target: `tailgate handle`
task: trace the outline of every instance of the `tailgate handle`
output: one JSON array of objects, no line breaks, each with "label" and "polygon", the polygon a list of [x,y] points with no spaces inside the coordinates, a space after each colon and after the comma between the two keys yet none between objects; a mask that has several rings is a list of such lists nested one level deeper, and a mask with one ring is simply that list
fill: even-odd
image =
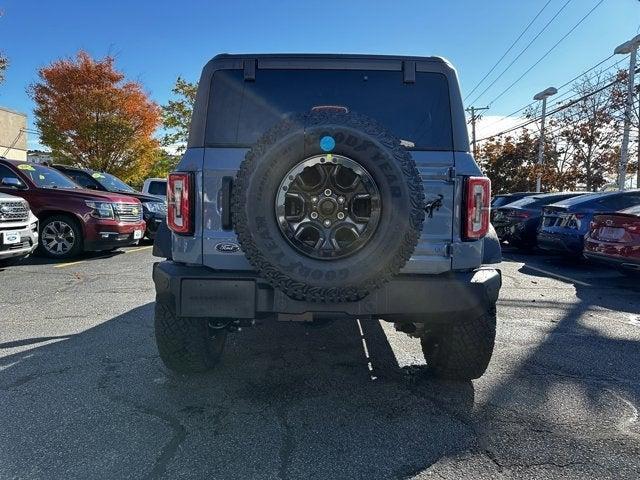
[{"label": "tailgate handle", "polygon": [[220,191],[220,195],[219,199],[221,210],[221,223],[222,229],[227,230],[232,230],[231,205],[231,199],[233,182],[233,178],[228,176],[222,177],[222,185]]}]

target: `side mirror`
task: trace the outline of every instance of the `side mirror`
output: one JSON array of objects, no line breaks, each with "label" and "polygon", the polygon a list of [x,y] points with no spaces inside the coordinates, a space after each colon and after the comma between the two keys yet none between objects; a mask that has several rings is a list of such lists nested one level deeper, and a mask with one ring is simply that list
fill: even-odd
[{"label": "side mirror", "polygon": [[20,180],[14,177],[4,177],[6,178],[2,178],[2,180],[0,183],[2,186],[11,188],[20,189],[25,189],[26,187]]}]

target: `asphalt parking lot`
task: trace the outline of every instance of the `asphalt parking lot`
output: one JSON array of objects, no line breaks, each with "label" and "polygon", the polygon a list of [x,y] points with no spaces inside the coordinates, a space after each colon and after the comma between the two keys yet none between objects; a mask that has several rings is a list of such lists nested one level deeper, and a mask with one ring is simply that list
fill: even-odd
[{"label": "asphalt parking lot", "polygon": [[319,325],[265,323],[231,336],[223,363],[215,373],[187,378],[170,375],[160,363],[153,339],[152,316],[154,293],[150,276],[153,259],[150,248],[144,245],[61,265],[35,258],[23,265],[0,270],[0,478],[280,478],[545,478],[637,478],[640,470],[640,281],[607,269],[567,263],[548,257],[505,253],[496,352],[486,375],[472,383],[450,383],[433,380],[425,374],[418,341],[394,331],[391,325],[376,321],[353,321]]}]

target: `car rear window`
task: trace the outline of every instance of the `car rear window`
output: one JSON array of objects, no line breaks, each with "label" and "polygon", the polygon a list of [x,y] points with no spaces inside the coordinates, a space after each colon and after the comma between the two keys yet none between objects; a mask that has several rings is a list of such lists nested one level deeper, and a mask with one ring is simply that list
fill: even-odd
[{"label": "car rear window", "polygon": [[371,117],[386,126],[410,148],[426,150],[452,150],[452,134],[448,84],[445,76],[437,73],[416,72],[416,83],[405,83],[401,71],[325,70],[294,70],[264,69],[256,71],[256,81],[244,81],[243,70],[218,70],[213,77],[209,101],[205,143],[209,146],[250,146],[270,127],[288,115],[307,112],[318,106],[342,106],[351,111]]},{"label": "car rear window", "polygon": [[149,183],[148,189],[148,193],[154,195],[159,195],[163,196],[166,195],[166,182],[154,181]]},{"label": "car rear window", "polygon": [[601,198],[597,202],[597,206],[603,208],[609,209],[616,211],[632,207],[640,204],[640,192],[629,192],[631,193],[626,193],[609,196]]},{"label": "car rear window", "polygon": [[532,208],[546,206],[559,201],[579,195],[577,192],[572,194],[543,195],[541,196],[532,196],[524,198],[513,203],[512,205],[521,207]]}]

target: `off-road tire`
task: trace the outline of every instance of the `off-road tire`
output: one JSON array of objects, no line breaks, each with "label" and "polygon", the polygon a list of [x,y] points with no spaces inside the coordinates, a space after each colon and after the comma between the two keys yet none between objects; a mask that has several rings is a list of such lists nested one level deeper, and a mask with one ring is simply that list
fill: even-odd
[{"label": "off-road tire", "polygon": [[421,340],[421,344],[428,370],[437,377],[454,380],[469,380],[476,379],[482,376],[488,366],[493,352],[496,332],[496,312],[495,306],[480,316],[451,324],[428,333]]},{"label": "off-road tire", "polygon": [[[396,137],[372,119],[353,113],[331,113],[322,111],[296,115],[282,121],[266,132],[248,152],[238,171],[233,187],[232,204],[233,223],[240,244],[248,260],[264,279],[290,297],[299,300],[324,303],[337,303],[359,300],[397,275],[412,255],[421,233],[424,219],[424,197],[422,181],[414,161]],[[318,259],[309,257],[292,247],[280,230],[273,206],[280,183],[290,169],[300,162],[315,155],[327,155],[328,153],[345,156],[359,162],[372,176],[380,191],[381,215],[377,228],[364,246],[350,256],[332,259]],[[329,152],[322,150],[319,140],[328,135],[335,139],[335,148]]]},{"label": "off-road tire", "polygon": [[203,372],[210,370],[220,361],[226,340],[226,331],[217,331],[213,337],[206,318],[178,317],[169,303],[160,299],[156,299],[154,320],[156,341],[160,357],[166,367],[176,372],[185,374]]}]

